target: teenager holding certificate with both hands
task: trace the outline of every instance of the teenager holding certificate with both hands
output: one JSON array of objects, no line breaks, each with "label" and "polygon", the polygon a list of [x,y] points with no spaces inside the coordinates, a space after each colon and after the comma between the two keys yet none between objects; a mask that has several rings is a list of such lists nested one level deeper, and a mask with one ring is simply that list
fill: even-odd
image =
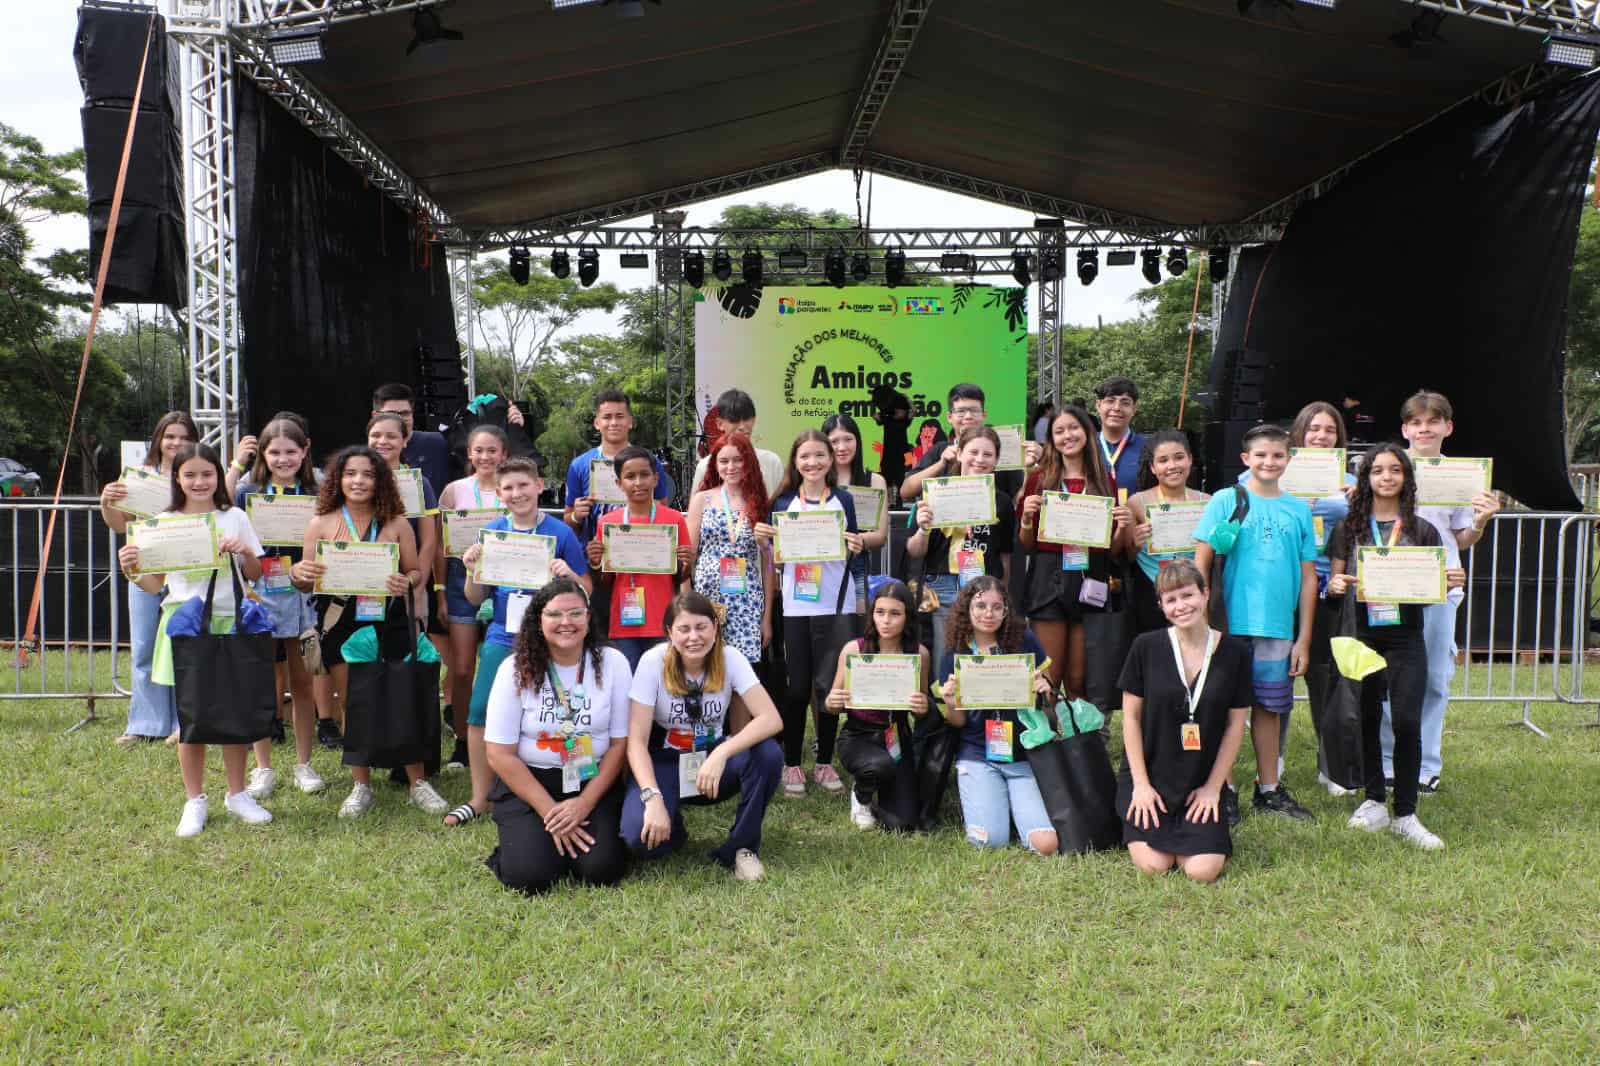
[{"label": "teenager holding certificate with both hands", "polygon": [[[314,592],[318,581],[328,575],[328,568],[319,558],[319,542],[392,543],[397,547],[398,571],[386,575],[383,595],[315,595],[313,601],[317,613],[321,655],[339,692],[348,692],[348,669],[340,653],[345,642],[361,627],[380,626],[380,641],[390,598],[404,597],[425,584],[428,573],[418,555],[411,526],[407,521],[389,463],[372,448],[352,445],[330,458],[319,494],[317,512],[306,530],[302,559],[290,569],[296,587]],[[346,748],[342,762],[351,768],[354,787],[339,809],[339,817],[354,818],[364,814],[374,802],[367,753]],[[412,804],[427,812],[442,814],[449,806],[424,778],[422,762],[404,766]],[[404,630],[404,641],[411,641],[410,626]]]},{"label": "teenager holding certificate with both hands", "polygon": [[1180,559],[1193,560],[1193,530],[1209,494],[1188,487],[1193,464],[1187,436],[1180,430],[1171,429],[1159,431],[1146,439],[1140,456],[1135,493],[1126,500],[1131,523],[1123,528],[1120,543],[1124,551],[1132,551],[1135,565],[1130,571],[1129,601],[1139,633],[1164,629],[1167,625],[1156,590],[1156,579],[1161,569]]},{"label": "teenager holding certificate with both hands", "polygon": [[[865,611],[867,599],[867,554],[882,548],[889,538],[887,510],[887,483],[879,473],[867,471],[864,466],[860,430],[852,416],[840,413],[829,416],[822,424],[821,431],[828,440],[834,458],[836,483],[842,491],[850,492],[856,504],[858,526],[862,528],[862,551],[850,561],[858,613]],[[864,510],[863,502],[871,502],[871,512]]]},{"label": "teenager holding certificate with both hands", "polygon": [[728,432],[713,445],[700,490],[691,498],[686,521],[695,552],[692,588],[723,608],[723,638],[753,664],[759,661],[764,646],[772,640],[775,585],[763,544],[754,533],[768,513],[768,499],[755,450],[747,435]]},{"label": "teenager holding certificate with both hands", "polygon": [[[773,522],[758,524],[755,535],[774,542],[774,563],[780,568],[788,685],[783,707],[785,766],[783,772],[784,794],[791,799],[805,795],[805,781],[801,763],[809,707],[816,722],[817,748],[814,782],[826,791],[839,793],[845,786],[832,766],[838,719],[824,710],[840,647],[855,634],[856,604],[848,574],[849,558],[863,550],[852,497],[838,489],[833,456],[827,438],[817,430],[802,431],[791,447],[786,472],[773,506]],[[798,522],[821,526],[817,553],[807,558],[785,559],[781,525],[799,515]],[[838,512],[829,520],[810,516]]]}]

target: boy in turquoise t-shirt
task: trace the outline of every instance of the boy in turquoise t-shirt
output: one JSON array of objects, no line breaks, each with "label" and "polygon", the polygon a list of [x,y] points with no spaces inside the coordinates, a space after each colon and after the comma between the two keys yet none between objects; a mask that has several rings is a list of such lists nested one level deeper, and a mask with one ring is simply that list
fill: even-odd
[{"label": "boy in turquoise t-shirt", "polygon": [[[1262,424],[1245,433],[1242,457],[1251,474],[1245,482],[1212,496],[1195,530],[1197,567],[1206,575],[1220,545],[1225,556],[1222,591],[1231,635],[1247,639],[1252,644],[1254,695],[1250,727],[1258,778],[1252,805],[1256,809],[1303,821],[1312,817],[1279,782],[1281,723],[1292,711],[1294,678],[1306,672],[1317,593],[1315,561],[1319,552],[1311,510],[1307,502],[1283,493],[1278,483],[1288,463],[1288,433],[1279,426]],[[1240,491],[1248,493],[1248,510],[1231,545],[1225,543]]]}]

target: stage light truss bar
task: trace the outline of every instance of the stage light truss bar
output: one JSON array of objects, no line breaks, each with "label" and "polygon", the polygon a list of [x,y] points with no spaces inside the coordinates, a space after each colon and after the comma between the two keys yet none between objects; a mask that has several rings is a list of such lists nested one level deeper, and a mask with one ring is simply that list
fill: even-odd
[{"label": "stage light truss bar", "polygon": [[1433,10],[1511,29],[1544,35],[1553,32],[1591,32],[1600,27],[1600,0],[1404,0],[1406,6]]},{"label": "stage light truss bar", "polygon": [[[1037,388],[1038,401],[1059,407],[1062,364],[1062,305],[1066,273],[1065,268],[1054,282],[1040,281],[1037,286],[1039,330]],[[1056,256],[1064,262],[1065,254],[1064,229],[1040,230],[1042,238],[1039,249],[1039,261],[1041,268],[1047,256]]]},{"label": "stage light truss bar", "polygon": [[690,321],[692,306],[689,295],[691,288],[682,278],[681,263],[683,250],[681,225],[683,218],[682,212],[660,212],[655,217],[662,241],[657,261],[658,279],[660,285],[663,355],[667,381],[667,438],[672,464],[672,473],[678,489],[678,502],[685,502],[693,487],[686,484],[692,475],[700,428],[694,405]]},{"label": "stage light truss bar", "polygon": [[843,141],[839,161],[841,166],[854,169],[858,164],[914,43],[915,39],[933,0],[896,0],[889,17],[888,25],[863,85]]},{"label": "stage light truss bar", "polygon": [[452,249],[447,252],[447,259],[454,323],[469,397],[477,395],[476,365],[474,336],[475,314],[473,286],[475,270],[475,255],[471,249]]},{"label": "stage light truss bar", "polygon": [[234,29],[254,33],[313,25],[325,26],[380,15],[401,13],[439,5],[446,0],[229,0],[235,10],[231,20]]}]

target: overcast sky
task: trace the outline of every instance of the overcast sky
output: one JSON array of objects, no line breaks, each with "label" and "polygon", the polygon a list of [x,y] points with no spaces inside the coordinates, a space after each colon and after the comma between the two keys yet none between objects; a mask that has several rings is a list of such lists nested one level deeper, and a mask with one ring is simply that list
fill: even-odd
[{"label": "overcast sky", "polygon": [[[82,145],[79,109],[82,101],[72,57],[77,6],[69,0],[5,0],[6,5],[27,9],[26,17],[9,20],[0,50],[5,90],[0,99],[0,121],[40,139],[51,151],[65,151]],[[884,227],[1022,227],[1033,222],[1029,213],[881,176],[872,186],[871,224]],[[813,210],[832,208],[854,214],[856,192],[849,172],[833,171],[690,207],[687,224],[709,226],[727,204],[757,202],[794,203]],[[1098,280],[1087,289],[1070,278],[1065,290],[1064,313],[1069,322],[1088,325],[1132,317],[1138,310],[1129,297],[1144,284],[1137,268],[1107,269],[1103,264]],[[82,219],[49,222],[35,228],[36,255],[57,247],[84,247],[87,243],[87,223]],[[602,277],[628,289],[643,286],[651,274],[646,271],[620,271],[611,256],[602,257]],[[610,330],[610,316],[595,315],[580,323],[583,331],[601,332]],[[646,218],[631,224],[649,224]]]}]

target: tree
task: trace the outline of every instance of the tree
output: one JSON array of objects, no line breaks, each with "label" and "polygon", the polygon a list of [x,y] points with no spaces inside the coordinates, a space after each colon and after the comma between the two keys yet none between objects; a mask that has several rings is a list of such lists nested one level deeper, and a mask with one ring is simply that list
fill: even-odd
[{"label": "tree", "polygon": [[530,260],[528,285],[519,285],[511,276],[505,260],[489,260],[487,270],[474,279],[475,330],[484,347],[504,355],[510,362],[503,369],[510,379],[501,382],[501,393],[513,399],[521,398],[523,382],[532,374],[553,370],[559,335],[587,311],[613,311],[621,294],[614,285],[603,282],[584,289],[575,278],[555,278],[538,259]]}]

